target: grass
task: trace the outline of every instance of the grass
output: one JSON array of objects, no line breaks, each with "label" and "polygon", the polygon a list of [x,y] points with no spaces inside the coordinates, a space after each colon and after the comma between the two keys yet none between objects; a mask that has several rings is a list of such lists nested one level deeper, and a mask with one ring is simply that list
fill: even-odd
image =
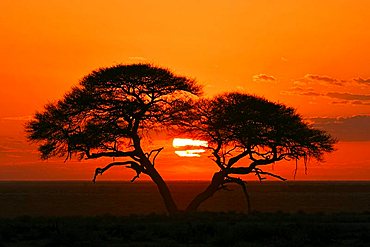
[{"label": "grass", "polygon": [[236,213],[219,213],[203,212],[190,215],[167,216],[155,214],[147,215],[135,215],[118,217],[109,215],[90,217],[34,217],[0,218],[0,246],[140,246],[370,246],[370,213],[313,214],[297,213],[255,213],[248,215]]}]

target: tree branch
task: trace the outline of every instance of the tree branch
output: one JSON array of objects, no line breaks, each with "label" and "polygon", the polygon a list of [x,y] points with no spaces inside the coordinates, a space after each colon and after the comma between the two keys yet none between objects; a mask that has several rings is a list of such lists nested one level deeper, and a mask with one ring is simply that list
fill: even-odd
[{"label": "tree branch", "polygon": [[249,154],[249,150],[246,150],[241,153],[229,159],[228,163],[227,168],[229,168],[239,160]]},{"label": "tree branch", "polygon": [[258,168],[254,168],[254,170],[256,173],[256,175],[261,179],[259,180],[264,180],[265,178],[260,177],[260,174],[266,175],[274,177],[283,181],[284,181],[288,180],[280,176],[269,172],[265,172]]},{"label": "tree branch", "polygon": [[223,170],[225,168],[222,163],[220,155],[217,153],[221,150],[222,144],[223,143],[219,140],[217,140],[217,147],[215,148],[210,147],[207,149],[211,149],[213,156],[217,159],[213,160],[218,165],[216,166],[220,166],[218,167]]},{"label": "tree branch", "polygon": [[155,164],[155,160],[160,152],[165,148],[163,147],[156,149],[150,151],[150,153],[146,153],[147,158],[150,159],[150,157],[155,151],[156,153],[153,158],[152,163],[153,167]]},{"label": "tree branch", "polygon": [[295,180],[296,176],[298,168],[298,159],[296,159],[295,162],[295,167],[294,174],[294,178]]},{"label": "tree branch", "polygon": [[[132,169],[136,171],[136,176],[130,181],[133,182],[139,177],[139,176],[142,172],[145,173],[145,171],[143,167],[139,164],[137,162],[131,161],[125,161],[123,162],[113,162],[102,168],[96,168],[94,176],[92,181],[95,183],[96,182],[96,178],[98,175],[102,175],[103,173],[109,169],[114,166],[126,166],[126,168],[128,168]],[[127,166],[128,165],[130,166]]]},{"label": "tree branch", "polygon": [[94,159],[102,157],[134,157],[135,153],[134,151],[129,151],[125,152],[121,151],[116,151],[114,152],[102,152],[89,154],[91,153],[87,152],[86,153],[87,159]]},{"label": "tree branch", "polygon": [[224,155],[227,156],[225,155],[230,155],[232,152],[238,148],[242,148],[239,146],[235,145],[234,147],[226,151],[225,151]]},{"label": "tree branch", "polygon": [[251,173],[253,171],[254,167],[248,166],[250,167],[235,167],[227,168],[226,171],[228,174],[239,174],[243,175]]}]

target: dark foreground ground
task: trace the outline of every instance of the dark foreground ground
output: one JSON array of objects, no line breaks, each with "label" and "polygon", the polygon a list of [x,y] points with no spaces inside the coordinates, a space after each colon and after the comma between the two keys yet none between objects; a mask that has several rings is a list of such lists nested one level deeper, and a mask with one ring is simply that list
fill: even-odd
[{"label": "dark foreground ground", "polygon": [[340,214],[268,213],[254,213],[249,215],[233,213],[203,213],[170,217],[162,215],[132,216],[124,216],[118,217],[110,216],[88,217],[30,217],[8,218],[0,218],[0,246],[135,246],[370,246],[370,213],[354,214],[344,213]]},{"label": "dark foreground ground", "polygon": [[[330,246],[370,246],[370,182],[282,182],[247,183],[254,213],[246,215],[246,203],[239,187],[231,187],[232,191],[220,191],[201,206],[198,214],[172,217],[165,216],[165,209],[155,186],[151,183],[143,182],[139,183],[99,182],[95,184],[88,182],[0,182],[0,246],[176,246]],[[180,208],[184,208],[193,197],[207,186],[208,182],[173,182],[169,185]]]},{"label": "dark foreground ground", "polygon": [[[0,217],[39,216],[53,217],[70,216],[89,216],[104,215],[127,216],[133,214],[145,215],[150,214],[165,214],[165,209],[161,198],[155,185],[150,182],[131,183],[127,182],[111,182],[99,181],[95,184],[89,181],[62,182],[58,181],[48,182],[0,182]],[[280,211],[290,213],[302,212],[309,213],[359,213],[370,211],[370,181],[348,182],[293,182],[248,182],[247,186],[250,196],[253,211],[274,213]],[[247,204],[239,186],[231,186],[229,191],[221,190],[199,207],[200,211],[223,212],[235,212],[242,213],[246,212]],[[209,182],[193,182],[179,181],[177,182],[169,182],[169,186],[180,209],[184,209],[194,196],[205,189]]]}]

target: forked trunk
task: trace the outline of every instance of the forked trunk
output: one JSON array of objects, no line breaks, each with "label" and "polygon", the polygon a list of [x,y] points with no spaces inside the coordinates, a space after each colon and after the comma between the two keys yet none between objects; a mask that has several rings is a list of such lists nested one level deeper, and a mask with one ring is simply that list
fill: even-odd
[{"label": "forked trunk", "polygon": [[191,201],[186,209],[186,212],[195,212],[203,202],[214,195],[222,184],[224,180],[224,174],[221,170],[220,172],[217,172],[214,174],[211,182],[205,190],[199,194]]}]

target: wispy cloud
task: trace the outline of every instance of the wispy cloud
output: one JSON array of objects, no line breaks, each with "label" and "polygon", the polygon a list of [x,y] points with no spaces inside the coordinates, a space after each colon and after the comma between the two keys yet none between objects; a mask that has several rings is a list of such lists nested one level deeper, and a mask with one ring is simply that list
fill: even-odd
[{"label": "wispy cloud", "polygon": [[332,104],[347,104],[351,102],[345,100],[343,101],[333,101]]},{"label": "wispy cloud", "polygon": [[356,94],[346,93],[334,92],[330,92],[325,95],[331,98],[346,100],[350,100],[353,101],[357,100],[364,101],[370,101],[370,95],[364,94]]},{"label": "wispy cloud", "polygon": [[345,104],[359,105],[370,106],[370,102],[369,101],[353,100],[343,100],[341,101],[333,101],[332,104],[336,104],[347,105]]},{"label": "wispy cloud", "polygon": [[357,82],[357,83],[370,85],[370,78],[364,79],[360,77],[356,78],[354,78],[353,81]]},{"label": "wispy cloud", "polygon": [[323,94],[313,91],[315,90],[311,87],[295,86],[285,91],[282,91],[281,94],[289,95],[293,95],[310,96],[323,96]]},{"label": "wispy cloud", "polygon": [[370,107],[370,102],[366,102],[358,100],[353,101],[351,103],[355,105],[369,105]]},{"label": "wispy cloud", "polygon": [[335,92],[330,92],[326,93],[326,92],[321,93],[316,91],[311,87],[299,86],[294,86],[287,90],[283,91],[281,91],[281,94],[286,95],[310,96],[315,97],[325,97],[329,98],[336,99],[336,101],[333,101],[332,104],[348,104],[357,105],[370,106],[370,95],[368,94],[359,94]]},{"label": "wispy cloud", "polygon": [[370,141],[370,116],[366,115],[358,115],[350,117],[328,118],[312,118],[310,119],[315,127],[326,130],[330,133],[335,137],[342,141]]},{"label": "wispy cloud", "polygon": [[[36,148],[28,144],[25,139],[21,138],[16,138],[8,136],[0,136],[0,164],[11,161],[14,162],[14,158],[33,159],[38,156],[35,153]],[[18,159],[17,162],[19,161]]]},{"label": "wispy cloud", "polygon": [[335,78],[329,76],[323,75],[311,74],[307,74],[303,77],[307,80],[323,82],[329,84],[337,85],[339,86],[343,86],[345,81],[343,80],[339,80]]},{"label": "wispy cloud", "polygon": [[265,74],[257,74],[259,75],[255,75],[251,78],[253,78],[253,81],[258,82],[256,81],[272,82],[276,81],[276,78],[273,76]]},{"label": "wispy cloud", "polygon": [[303,92],[301,93],[300,94],[300,95],[307,96],[322,96],[323,94],[315,92]]}]

